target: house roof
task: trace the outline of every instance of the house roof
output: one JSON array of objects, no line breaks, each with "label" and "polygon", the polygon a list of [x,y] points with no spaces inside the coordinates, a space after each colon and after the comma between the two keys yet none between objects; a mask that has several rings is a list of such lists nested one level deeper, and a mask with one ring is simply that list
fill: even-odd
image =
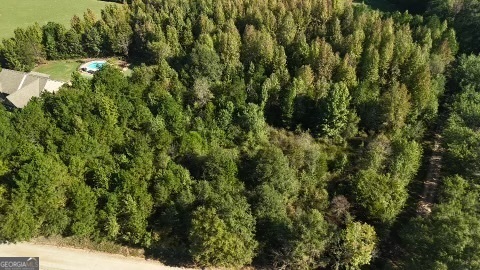
[{"label": "house roof", "polygon": [[7,96],[7,99],[14,105],[18,108],[22,108],[29,102],[32,97],[39,97],[40,95],[40,80],[37,79],[32,81],[28,84],[24,86],[17,91]]},{"label": "house roof", "polygon": [[[38,80],[39,82],[39,89],[43,90],[49,78],[49,75],[43,76],[36,75],[39,73],[34,74],[30,73],[26,74],[26,77],[24,82],[22,85],[22,87],[29,85],[33,82]],[[44,73],[43,75],[45,75]]]},{"label": "house roof", "polygon": [[15,107],[22,108],[29,102],[32,97],[39,97],[41,93],[45,90],[52,93],[54,93],[65,83],[60,81],[49,80],[49,75],[35,72],[25,73],[7,69],[3,69],[0,73],[0,93],[3,93],[7,95],[6,99],[12,103]]},{"label": "house roof", "polygon": [[7,69],[3,69],[0,73],[0,92],[7,94],[11,94],[19,89],[24,78],[26,73]]}]

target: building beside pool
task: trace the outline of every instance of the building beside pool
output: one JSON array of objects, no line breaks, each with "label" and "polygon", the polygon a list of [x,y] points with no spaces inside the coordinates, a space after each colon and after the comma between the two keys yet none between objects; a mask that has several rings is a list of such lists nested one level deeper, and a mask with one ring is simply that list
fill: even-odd
[{"label": "building beside pool", "polygon": [[7,69],[2,69],[0,73],[0,102],[1,102],[8,106],[16,108],[22,108],[29,102],[31,98],[40,96],[42,92],[46,91],[52,93],[56,93],[65,82],[51,80],[49,75],[35,72],[26,73]]}]

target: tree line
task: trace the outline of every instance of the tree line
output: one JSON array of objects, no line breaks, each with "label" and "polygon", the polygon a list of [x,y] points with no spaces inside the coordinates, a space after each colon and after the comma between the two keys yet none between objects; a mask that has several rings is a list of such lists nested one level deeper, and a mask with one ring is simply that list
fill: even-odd
[{"label": "tree line", "polygon": [[480,51],[478,44],[480,40],[480,34],[476,30],[480,25],[480,1],[476,0],[383,0],[377,2],[386,2],[390,4],[394,4],[399,10],[408,10],[408,12],[415,14],[422,14],[425,16],[437,16],[442,20],[446,20],[455,30],[457,34],[457,38],[459,42],[461,52],[468,54],[473,53],[478,54]]},{"label": "tree line", "polygon": [[210,1],[163,0],[147,1],[134,0],[127,4],[107,7],[98,19],[89,11],[82,17],[73,17],[70,29],[54,23],[17,29],[14,37],[1,41],[0,58],[3,66],[19,70],[29,70],[46,59],[118,55],[138,63],[129,79],[113,67],[107,66],[89,80],[75,73],[71,83],[57,94],[44,94],[21,110],[9,111],[0,106],[0,221],[0,239],[26,240],[39,235],[61,235],[112,241],[146,249],[155,256],[166,260],[176,257],[182,264],[194,263],[200,266],[234,266],[255,265],[296,269],[359,269],[384,253],[380,245],[404,208],[409,194],[408,188],[418,171],[422,156],[421,141],[425,131],[437,116],[439,99],[444,93],[446,74],[455,59],[458,48],[455,31],[436,16],[426,17],[404,13],[384,14],[346,0]]},{"label": "tree line", "polygon": [[132,30],[129,24],[129,13],[128,6],[124,5],[111,5],[102,10],[100,19],[96,18],[95,14],[90,10],[84,13],[83,18],[75,16],[71,19],[71,27],[68,29],[61,24],[53,22],[49,22],[45,25],[41,26],[37,23],[25,28],[17,28],[14,32],[13,37],[2,40],[0,48],[0,63],[7,68],[24,71],[30,71],[38,64],[44,63],[47,60],[54,60],[86,57],[111,56],[115,55],[128,57],[128,52],[131,42]]}]

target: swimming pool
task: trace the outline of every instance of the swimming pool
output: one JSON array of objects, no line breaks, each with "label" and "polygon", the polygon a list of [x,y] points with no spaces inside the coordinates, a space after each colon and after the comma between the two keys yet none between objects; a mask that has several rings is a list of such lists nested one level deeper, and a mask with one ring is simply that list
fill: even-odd
[{"label": "swimming pool", "polygon": [[88,65],[86,67],[87,71],[91,71],[95,72],[102,68],[105,65],[106,61],[95,61],[88,63]]}]

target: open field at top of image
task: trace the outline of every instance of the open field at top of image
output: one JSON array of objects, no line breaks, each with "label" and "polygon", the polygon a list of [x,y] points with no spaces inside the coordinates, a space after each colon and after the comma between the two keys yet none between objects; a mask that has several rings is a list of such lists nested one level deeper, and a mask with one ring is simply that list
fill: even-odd
[{"label": "open field at top of image", "polygon": [[74,15],[82,16],[85,11],[89,8],[97,15],[100,16],[100,10],[112,2],[108,2],[96,0],[1,0],[0,11],[0,39],[7,38],[13,36],[13,30],[19,27],[24,28],[37,22],[41,25],[43,25],[50,21],[57,22],[63,24],[68,28],[72,17]]}]

